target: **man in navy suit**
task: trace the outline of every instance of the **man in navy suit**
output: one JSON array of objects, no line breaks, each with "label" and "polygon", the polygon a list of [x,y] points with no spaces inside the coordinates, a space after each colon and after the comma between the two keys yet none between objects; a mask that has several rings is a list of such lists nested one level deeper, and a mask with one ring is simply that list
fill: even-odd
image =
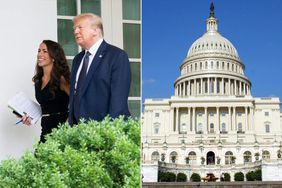
[{"label": "man in navy suit", "polygon": [[103,38],[103,27],[101,18],[94,14],[90,13],[87,13],[76,16],[73,20],[73,28],[76,42],[84,50],[77,55],[73,60],[71,73],[70,104],[69,121],[70,125],[77,124],[81,118],[88,120],[92,119],[94,120],[101,121],[108,115],[113,118],[120,116],[118,115],[130,116],[127,103],[131,79],[130,65],[126,52],[105,42]]}]

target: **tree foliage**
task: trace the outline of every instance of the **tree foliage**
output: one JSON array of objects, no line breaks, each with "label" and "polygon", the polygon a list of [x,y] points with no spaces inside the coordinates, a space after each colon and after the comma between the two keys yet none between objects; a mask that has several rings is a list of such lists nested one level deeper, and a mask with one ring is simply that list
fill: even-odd
[{"label": "tree foliage", "polygon": [[113,120],[107,117],[101,122],[93,121],[83,122],[71,128],[68,124],[60,125],[59,129],[55,129],[47,138],[47,141],[43,144],[36,145],[36,150],[35,154],[29,151],[24,154],[19,160],[11,159],[2,161],[0,167],[0,187],[54,187],[58,188],[73,187],[140,187],[140,128],[139,121],[131,119],[125,121],[122,117]]}]

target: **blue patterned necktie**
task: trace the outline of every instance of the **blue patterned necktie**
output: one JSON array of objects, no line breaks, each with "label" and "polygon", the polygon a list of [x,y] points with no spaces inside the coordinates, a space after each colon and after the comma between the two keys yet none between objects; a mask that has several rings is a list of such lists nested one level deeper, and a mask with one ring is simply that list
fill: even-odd
[{"label": "blue patterned necktie", "polygon": [[88,50],[85,55],[82,63],[83,63],[79,76],[76,87],[74,99],[74,116],[78,124],[79,118],[80,104],[80,91],[82,87],[84,84],[86,78],[88,65],[89,63],[89,57],[91,54]]}]

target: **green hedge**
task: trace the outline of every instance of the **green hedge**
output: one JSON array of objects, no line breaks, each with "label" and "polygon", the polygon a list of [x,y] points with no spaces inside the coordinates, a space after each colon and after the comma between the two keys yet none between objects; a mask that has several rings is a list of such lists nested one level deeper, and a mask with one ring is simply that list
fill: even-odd
[{"label": "green hedge", "polygon": [[241,172],[236,172],[234,175],[234,180],[237,181],[244,181],[244,174]]},{"label": "green hedge", "polygon": [[176,179],[177,182],[186,182],[187,180],[187,175],[183,173],[181,173],[181,172],[177,174]]},{"label": "green hedge", "polygon": [[162,182],[175,182],[176,180],[176,175],[174,173],[170,172],[159,172],[159,178],[158,178],[159,180],[157,181]]},{"label": "green hedge", "polygon": [[9,159],[1,162],[0,167],[0,187],[52,187],[56,188],[75,187],[140,187],[140,126],[139,121],[131,119],[125,121],[121,118],[115,119],[106,118],[101,122],[91,121],[87,122],[83,122],[78,125],[71,128],[67,124],[61,125],[59,129],[55,129],[47,138],[46,143],[37,145],[35,155],[31,152],[26,152],[19,160]]},{"label": "green hedge", "polygon": [[190,178],[191,181],[194,182],[201,182],[201,176],[197,173],[193,173]]}]

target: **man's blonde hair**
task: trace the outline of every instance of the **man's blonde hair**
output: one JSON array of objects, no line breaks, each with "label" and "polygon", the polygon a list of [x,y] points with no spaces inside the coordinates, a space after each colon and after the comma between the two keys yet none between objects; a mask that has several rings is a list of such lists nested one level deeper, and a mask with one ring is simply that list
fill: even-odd
[{"label": "man's blonde hair", "polygon": [[101,17],[92,13],[84,13],[79,15],[78,15],[73,18],[73,23],[77,22],[79,20],[84,19],[88,19],[90,22],[92,27],[93,26],[97,26],[101,31],[102,36],[104,36],[103,26],[102,19]]}]

